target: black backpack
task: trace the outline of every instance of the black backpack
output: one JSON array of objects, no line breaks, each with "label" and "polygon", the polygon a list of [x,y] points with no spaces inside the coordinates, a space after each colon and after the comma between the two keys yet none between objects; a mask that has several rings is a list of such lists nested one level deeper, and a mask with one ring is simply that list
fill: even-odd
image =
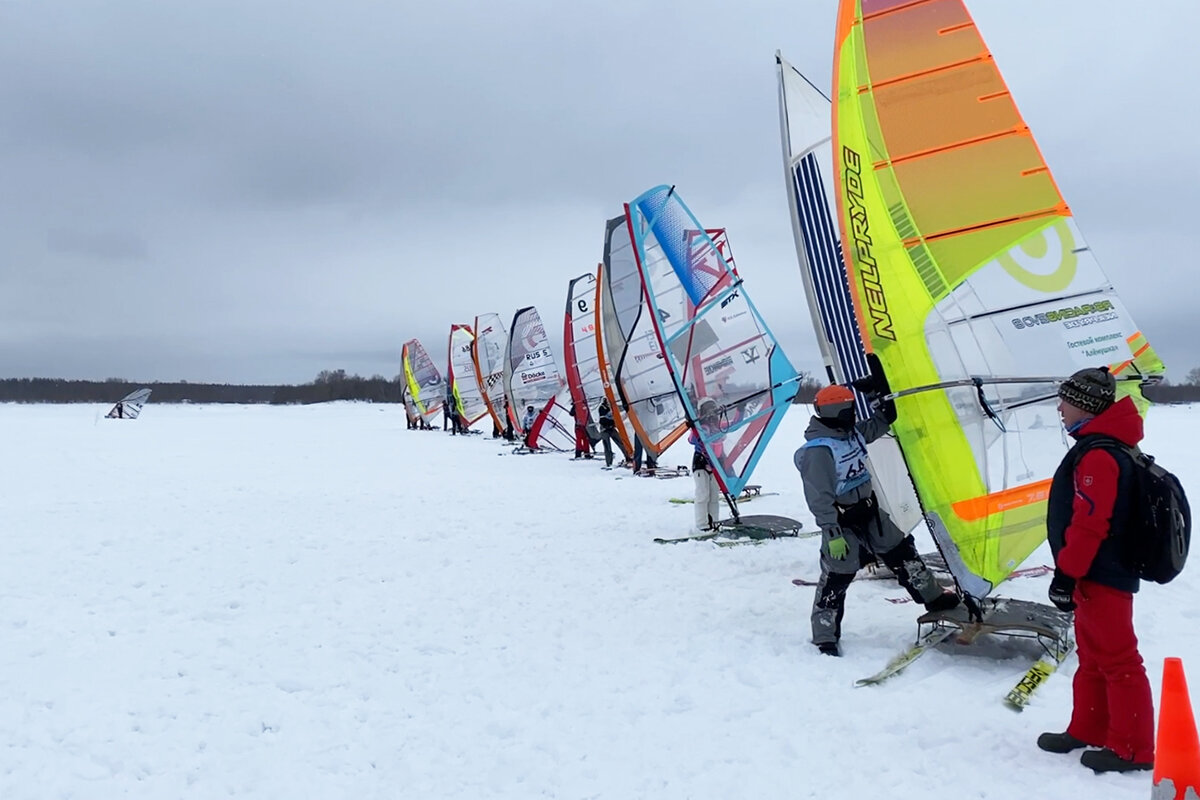
[{"label": "black backpack", "polygon": [[1157,463],[1153,457],[1110,437],[1097,435],[1079,454],[1096,447],[1126,454],[1133,465],[1132,475],[1134,496],[1130,506],[1130,522],[1120,549],[1122,561],[1142,579],[1161,584],[1169,583],[1182,571],[1188,554],[1191,528],[1190,508],[1184,490],[1177,477]]}]

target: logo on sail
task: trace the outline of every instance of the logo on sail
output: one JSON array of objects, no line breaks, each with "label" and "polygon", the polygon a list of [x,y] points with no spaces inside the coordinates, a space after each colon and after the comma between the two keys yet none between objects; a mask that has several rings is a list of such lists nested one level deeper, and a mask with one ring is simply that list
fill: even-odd
[{"label": "logo on sail", "polygon": [[875,336],[895,341],[896,339],[885,293],[879,277],[878,267],[872,253],[873,242],[870,233],[870,227],[863,195],[861,172],[861,163],[859,155],[848,147],[843,147],[843,181],[849,208],[850,233],[854,243],[855,258],[863,290],[863,299],[870,317],[872,330]]}]

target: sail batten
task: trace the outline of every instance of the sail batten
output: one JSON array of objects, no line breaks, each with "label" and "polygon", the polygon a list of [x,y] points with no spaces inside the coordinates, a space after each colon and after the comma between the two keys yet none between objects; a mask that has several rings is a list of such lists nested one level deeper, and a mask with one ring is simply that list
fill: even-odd
[{"label": "sail batten", "polygon": [[453,324],[451,328],[448,344],[447,375],[450,391],[448,398],[453,398],[456,406],[456,411],[465,427],[469,427],[484,417],[488,412],[477,375],[473,358],[473,348],[475,336],[471,326],[464,324]]},{"label": "sail batten", "polygon": [[[897,400],[899,417],[893,429],[929,525],[961,585],[972,594],[987,594],[1044,540],[1045,486],[1064,449],[1056,407],[1056,384],[1079,368],[1103,365],[1137,379],[1162,374],[1162,362],[1143,339],[1088,247],[992,57],[961,0],[841,0],[835,56],[832,159],[843,255],[865,352],[876,357]],[[1139,380],[1120,380],[1117,392],[1134,396],[1144,410]]]},{"label": "sail batten", "polygon": [[419,340],[413,339],[406,342],[402,348],[402,363],[409,396],[415,407],[428,425],[443,408],[446,383]]},{"label": "sail batten", "polygon": [[608,303],[605,335],[609,349],[609,360],[614,366],[615,384],[619,402],[614,408],[631,424],[633,432],[624,443],[628,452],[633,436],[639,438],[647,451],[657,457],[684,434],[686,415],[663,355],[663,346],[656,329],[637,260],[629,221],[626,215],[608,220],[604,251],[604,273]]},{"label": "sail batten", "polygon": [[477,382],[483,388],[483,399],[496,431],[504,431],[512,417],[512,412],[506,399],[505,365],[505,354],[508,343],[508,334],[498,313],[492,312],[475,317],[474,330],[476,335],[471,344],[471,354]]},{"label": "sail batten", "polygon": [[[566,451],[574,446],[574,421],[569,413],[570,393],[560,371],[542,321],[535,307],[524,307],[515,313],[510,330],[505,373],[507,389],[513,412],[516,416],[514,428],[522,432],[526,445],[532,448],[546,448]],[[525,416],[530,408],[536,413],[533,422],[526,429]]]},{"label": "sail batten", "polygon": [[740,494],[797,390],[799,377],[750,299],[742,279],[734,269],[725,230],[703,228],[672,187],[660,186],[643,193],[626,207],[639,273],[666,370],[676,388],[677,397],[694,428],[720,487],[729,497]]}]

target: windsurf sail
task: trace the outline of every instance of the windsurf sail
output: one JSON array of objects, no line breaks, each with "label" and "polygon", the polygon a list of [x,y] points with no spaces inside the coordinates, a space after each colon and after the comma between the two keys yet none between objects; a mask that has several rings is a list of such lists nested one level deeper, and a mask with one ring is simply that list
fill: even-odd
[{"label": "windsurf sail", "polygon": [[409,424],[413,426],[419,418],[420,414],[415,404],[412,399],[407,379],[406,377],[401,383],[401,396],[402,402],[405,408],[406,417]]},{"label": "windsurf sail", "polygon": [[714,468],[714,474],[736,516],[735,496],[740,494],[799,387],[799,377],[748,296],[744,283],[713,239],[671,187],[660,186],[645,192],[626,206],[636,260],[644,284],[656,335],[678,393]]},{"label": "windsurf sail", "polygon": [[583,425],[596,422],[596,415],[593,411],[605,396],[602,372],[603,365],[599,359],[596,343],[599,333],[596,323],[596,308],[599,296],[599,285],[596,274],[586,273],[569,282],[564,326],[564,369],[575,413],[576,424]]},{"label": "windsurf sail", "polygon": [[[831,104],[828,98],[777,52],[781,133],[790,212],[800,271],[828,381],[844,385],[870,374],[867,355],[857,320],[838,229],[835,181],[832,172]],[[923,522],[922,510],[896,438],[888,435],[868,445],[869,467],[881,506],[903,531],[908,532]],[[865,398],[858,395],[859,417],[867,417],[872,412]]]},{"label": "windsurf sail", "polygon": [[468,428],[488,413],[476,374],[472,356],[472,346],[475,339],[471,326],[463,324],[453,324],[451,328],[448,345],[448,366],[447,377],[451,394],[455,401],[458,413],[463,425]]},{"label": "windsurf sail", "polygon": [[985,596],[1043,542],[1048,482],[1065,449],[1055,405],[1057,383],[1081,367],[1108,364],[1119,379],[1120,395],[1132,394],[1145,411],[1139,383],[1163,375],[1163,365],[1101,272],[962,0],[841,0],[837,26],[834,77],[833,152],[844,253],[865,350],[878,358],[897,403],[899,418],[893,426],[935,540],[962,589],[972,596]]},{"label": "windsurf sail", "polygon": [[[546,448],[565,451],[574,447],[574,422],[569,412],[570,394],[561,375],[548,337],[536,308],[528,307],[516,311],[510,331],[506,377],[512,408],[519,418],[513,428],[522,432],[527,447]],[[531,407],[535,412],[534,420],[527,428],[525,424],[527,412]]]},{"label": "windsurf sail", "polygon": [[655,456],[660,455],[685,432],[686,413],[663,355],[644,290],[627,217],[622,216],[608,221],[604,251],[605,307],[605,336],[610,364],[614,367],[619,402],[613,405],[614,410],[619,409],[634,430],[626,433],[627,454],[634,434],[640,438],[645,449]]},{"label": "windsurf sail", "polygon": [[417,338],[405,343],[402,348],[402,363],[410,397],[418,412],[427,424],[432,424],[432,420],[443,407],[446,384],[436,367]]},{"label": "windsurf sail", "polygon": [[150,388],[143,387],[128,394],[114,405],[105,416],[106,418],[127,419],[136,419],[141,413],[143,406],[147,403],[152,392]]},{"label": "windsurf sail", "polygon": [[472,343],[472,356],[478,384],[483,388],[483,399],[496,429],[503,431],[506,427],[506,418],[511,419],[511,410],[506,402],[504,373],[505,353],[508,342],[508,335],[500,316],[493,312],[475,317],[475,338]]},{"label": "windsurf sail", "polygon": [[[594,310],[594,322],[597,334],[595,340],[597,359],[601,369],[602,387],[612,412],[615,430],[623,453],[632,454],[631,432],[626,417],[628,412],[623,409],[614,367],[615,361],[610,361],[610,353],[616,353],[618,358],[622,348],[609,344],[614,340],[624,342],[613,305],[613,294],[605,262],[600,262],[597,271],[598,290]],[[623,230],[627,230],[622,216],[619,220]]]}]

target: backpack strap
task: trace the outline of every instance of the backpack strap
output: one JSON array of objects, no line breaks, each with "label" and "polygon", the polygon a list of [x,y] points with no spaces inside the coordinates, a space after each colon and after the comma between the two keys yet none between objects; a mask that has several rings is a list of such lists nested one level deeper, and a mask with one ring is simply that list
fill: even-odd
[{"label": "backpack strap", "polygon": [[1112,452],[1119,452],[1123,453],[1136,463],[1146,458],[1138,446],[1134,445],[1129,445],[1114,437],[1106,434],[1091,434],[1081,438],[1076,446],[1073,461],[1073,468],[1077,466],[1084,455],[1091,450],[1099,448]]}]

